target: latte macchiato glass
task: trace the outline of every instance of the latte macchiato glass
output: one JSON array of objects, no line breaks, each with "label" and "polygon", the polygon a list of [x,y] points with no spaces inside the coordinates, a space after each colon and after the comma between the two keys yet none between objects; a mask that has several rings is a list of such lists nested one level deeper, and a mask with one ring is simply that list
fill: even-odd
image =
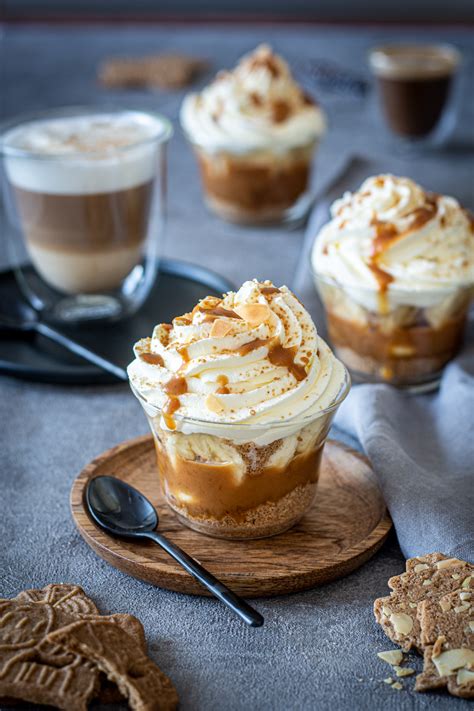
[{"label": "latte macchiato glass", "polygon": [[155,278],[163,230],[166,180],[166,146],[172,132],[169,122],[159,115],[147,112],[113,109],[82,108],[57,110],[18,121],[6,128],[1,137],[6,205],[12,256],[19,283],[26,298],[45,317],[69,323],[101,319],[116,319],[133,313],[144,301]]}]

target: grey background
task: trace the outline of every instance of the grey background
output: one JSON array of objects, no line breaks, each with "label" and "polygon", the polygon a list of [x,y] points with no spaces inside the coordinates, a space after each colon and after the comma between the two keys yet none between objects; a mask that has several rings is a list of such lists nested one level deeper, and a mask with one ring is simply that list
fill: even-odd
[{"label": "grey background", "polygon": [[[394,691],[381,681],[391,670],[375,654],[392,646],[374,623],[371,607],[374,598],[387,593],[387,578],[403,570],[403,559],[394,536],[366,566],[341,581],[305,593],[257,602],[267,621],[261,630],[249,630],[212,600],[188,597],[158,589],[126,577],[96,557],[75,531],[67,504],[73,478],[92,457],[120,441],[146,432],[146,421],[126,386],[98,387],[69,387],[33,384],[0,378],[0,596],[14,596],[21,588],[59,581],[80,583],[105,611],[134,613],[144,622],[153,657],[176,684],[185,710],[210,711],[342,709],[468,709],[468,703],[436,694],[414,694],[413,679],[404,680],[404,691]],[[317,160],[316,186],[326,183],[351,153],[372,157],[388,171],[410,175],[435,191],[452,193],[473,207],[473,143],[474,108],[467,78],[472,68],[473,35],[466,31],[407,31],[330,29],[311,27],[171,27],[90,28],[6,27],[1,40],[3,119],[21,112],[66,104],[99,103],[131,104],[161,110],[175,122],[182,93],[104,92],[95,81],[96,64],[105,56],[180,49],[211,58],[215,68],[231,65],[240,54],[265,39],[296,63],[308,58],[327,58],[366,77],[366,51],[381,40],[412,37],[452,41],[464,52],[465,62],[458,95],[459,118],[450,146],[409,157],[399,152],[385,132],[371,93],[361,100],[345,94],[325,91],[318,94],[328,113],[331,127]],[[255,276],[291,284],[303,241],[304,231],[242,229],[222,222],[207,213],[202,202],[193,158],[178,129],[170,147],[169,223],[164,253],[210,266],[237,283]],[[0,243],[0,266],[8,264],[3,237]],[[420,659],[412,660],[419,670]]]}]

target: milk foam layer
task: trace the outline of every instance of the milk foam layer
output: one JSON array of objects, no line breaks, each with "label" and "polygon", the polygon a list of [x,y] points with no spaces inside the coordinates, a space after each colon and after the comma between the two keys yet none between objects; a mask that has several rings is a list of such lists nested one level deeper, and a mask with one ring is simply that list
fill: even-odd
[{"label": "milk foam layer", "polygon": [[155,173],[156,145],[168,136],[168,126],[162,119],[148,114],[136,112],[105,113],[46,119],[23,124],[7,132],[2,138],[2,149],[5,154],[5,167],[10,182],[24,190],[53,194],[92,194],[122,190],[150,181]]},{"label": "milk foam layer", "polygon": [[323,227],[316,239],[312,254],[313,269],[319,276],[331,278],[348,292],[353,300],[372,310],[377,310],[377,295],[381,287],[373,264],[389,276],[387,295],[390,305],[406,304],[422,307],[429,307],[448,297],[460,288],[474,284],[474,230],[472,218],[454,198],[428,193],[410,179],[386,175],[367,178],[357,193],[347,193],[331,207],[332,220]]},{"label": "milk foam layer", "polygon": [[[222,301],[210,296],[200,302],[191,313],[174,319],[171,328],[165,324],[156,325],[151,339],[144,339],[135,345],[135,359],[128,368],[131,385],[145,401],[144,406],[150,416],[155,416],[154,407],[166,413],[170,384],[180,379],[179,407],[174,414],[174,426],[186,434],[195,433],[209,434],[239,442],[252,441],[262,445],[295,433],[320,412],[336,403],[346,387],[345,369],[318,334],[311,317],[294,295],[284,286],[277,290],[270,282],[247,281],[237,292],[229,292]],[[157,362],[151,363],[144,359],[144,354],[155,354]],[[160,426],[164,429],[168,427],[166,418],[162,414]]]},{"label": "milk foam layer", "polygon": [[320,138],[324,132],[326,123],[322,110],[309,99],[294,80],[286,62],[265,45],[261,45],[252,53],[243,57],[233,72],[220,72],[212,83],[199,94],[191,94],[186,97],[181,108],[181,123],[190,140],[198,146],[210,152],[226,151],[238,154],[243,154],[254,151],[284,152],[292,148],[310,144]]}]

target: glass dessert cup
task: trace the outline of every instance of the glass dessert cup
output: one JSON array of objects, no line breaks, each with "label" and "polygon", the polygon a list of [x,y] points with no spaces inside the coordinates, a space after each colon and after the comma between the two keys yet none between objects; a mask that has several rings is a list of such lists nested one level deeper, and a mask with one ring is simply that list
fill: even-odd
[{"label": "glass dessert cup", "polygon": [[[254,539],[272,536],[287,530],[297,523],[312,506],[316,493],[323,449],[335,412],[350,390],[350,379],[346,370],[345,379],[335,400],[329,407],[311,416],[290,421],[261,425],[239,424],[220,424],[175,417],[182,431],[162,428],[162,411],[149,403],[132,387],[133,391],[145,410],[155,442],[161,487],[167,503],[183,524],[197,531],[214,537],[230,539]],[[272,436],[278,432],[278,438],[265,445],[270,430]],[[238,431],[240,444],[229,438]],[[219,430],[219,435],[206,433],[206,428],[214,433]]]},{"label": "glass dessert cup", "polygon": [[[329,338],[337,356],[345,363],[356,381],[386,383],[416,392],[428,391],[437,388],[444,367],[457,353],[461,345],[470,303],[473,295],[473,286],[466,285],[455,288],[423,290],[415,289],[411,292],[396,290],[385,293],[368,288],[342,286],[329,277],[313,272],[315,283],[325,309]],[[430,304],[421,308],[417,303]]]},{"label": "glass dessert cup", "polygon": [[280,152],[264,150],[241,154],[234,154],[224,151],[210,152],[190,141],[198,161],[205,201],[209,209],[224,220],[245,225],[285,224],[296,223],[304,218],[311,204],[311,199],[308,191],[313,157],[318,143],[313,141],[309,144]]}]

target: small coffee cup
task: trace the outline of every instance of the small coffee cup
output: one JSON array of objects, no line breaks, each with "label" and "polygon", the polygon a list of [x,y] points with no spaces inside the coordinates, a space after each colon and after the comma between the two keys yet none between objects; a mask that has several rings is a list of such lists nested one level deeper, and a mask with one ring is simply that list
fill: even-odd
[{"label": "small coffee cup", "polygon": [[369,63],[375,77],[382,108],[389,127],[397,136],[412,140],[420,140],[431,136],[440,126],[449,106],[453,80],[461,60],[460,52],[454,46],[442,44],[389,44],[372,49],[369,55]]}]

